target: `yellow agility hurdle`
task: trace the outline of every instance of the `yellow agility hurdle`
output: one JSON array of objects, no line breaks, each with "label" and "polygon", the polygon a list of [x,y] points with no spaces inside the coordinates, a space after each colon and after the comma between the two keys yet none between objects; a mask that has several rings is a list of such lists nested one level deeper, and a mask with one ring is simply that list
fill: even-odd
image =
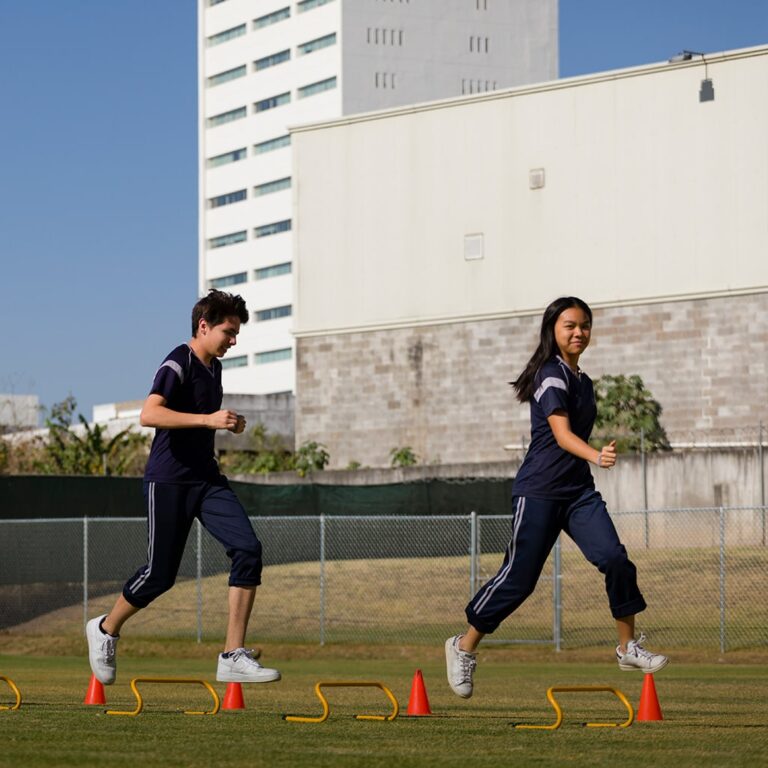
[{"label": "yellow agility hurdle", "polygon": [[22,703],[22,699],[20,691],[14,682],[6,676],[0,675],[0,680],[5,681],[14,693],[16,701],[14,705],[10,706],[4,705],[0,705],[0,710],[6,710],[10,711],[19,709]]},{"label": "yellow agility hurdle", "polygon": [[634,720],[634,710],[625,695],[618,689],[607,686],[555,686],[549,688],[546,693],[548,699],[556,713],[556,721],[550,725],[533,725],[517,724],[514,728],[525,729],[534,729],[555,730],[561,726],[563,719],[563,713],[553,694],[557,692],[609,692],[615,695],[626,707],[628,714],[627,720],[621,723],[612,722],[600,723],[586,723],[586,727],[629,727]]},{"label": "yellow agility hurdle", "polygon": [[213,702],[213,709],[209,711],[184,710],[184,714],[191,715],[214,715],[220,710],[220,700],[217,693],[211,685],[202,679],[180,678],[136,677],[131,680],[130,685],[136,699],[137,705],[135,709],[131,711],[113,710],[107,710],[106,714],[111,715],[137,716],[143,710],[143,699],[138,689],[138,683],[184,684],[198,684],[204,686],[211,695]]},{"label": "yellow agility hurdle", "polygon": [[290,722],[309,723],[321,723],[328,719],[330,712],[329,704],[322,690],[323,687],[377,687],[383,691],[393,705],[393,712],[389,715],[370,715],[362,714],[353,716],[358,720],[391,721],[399,715],[399,705],[391,690],[380,682],[374,681],[320,681],[315,685],[314,690],[323,708],[323,714],[317,717],[312,717],[293,715],[284,715],[283,719]]}]

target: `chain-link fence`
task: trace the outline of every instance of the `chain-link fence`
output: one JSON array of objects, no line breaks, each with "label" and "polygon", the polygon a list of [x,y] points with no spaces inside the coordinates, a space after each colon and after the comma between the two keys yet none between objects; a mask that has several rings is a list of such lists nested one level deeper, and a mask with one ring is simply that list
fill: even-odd
[{"label": "chain-link fence", "polygon": [[[437,643],[465,626],[463,607],[479,586],[495,574],[510,536],[511,517],[472,514],[449,516],[354,516],[258,517],[251,519],[264,546],[265,569],[251,625],[254,639],[297,642],[398,643]],[[766,507],[649,510],[613,515],[616,526],[636,566],[649,609],[638,621],[651,632],[655,647],[704,647],[724,650],[765,645],[768,620],[768,548],[766,544]],[[0,521],[0,629],[15,634],[80,633],[86,618],[108,611],[124,582],[142,561],[146,548],[146,521],[134,518],[80,518],[76,519]],[[569,648],[605,644],[613,637],[602,577],[582,556],[571,541],[563,537],[551,554],[534,595],[488,640]],[[133,636],[220,638],[226,625],[228,561],[217,542],[195,524],[189,539],[176,587],[130,621]]]}]

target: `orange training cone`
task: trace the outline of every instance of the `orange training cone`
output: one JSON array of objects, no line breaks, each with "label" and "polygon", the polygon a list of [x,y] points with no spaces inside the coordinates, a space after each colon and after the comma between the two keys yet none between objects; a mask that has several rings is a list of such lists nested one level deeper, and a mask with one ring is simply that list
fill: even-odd
[{"label": "orange training cone", "polygon": [[228,683],[222,705],[222,710],[232,710],[245,709],[241,683],[235,682]]},{"label": "orange training cone", "polygon": [[644,679],[637,716],[637,721],[658,721],[663,720],[663,717],[657,696],[653,674],[646,673]]},{"label": "orange training cone", "polygon": [[412,686],[407,711],[407,716],[424,716],[432,714],[421,670],[416,670],[413,679]]},{"label": "orange training cone", "polygon": [[105,693],[103,684],[92,674],[85,698],[83,703],[87,705],[105,705],[106,703]]}]

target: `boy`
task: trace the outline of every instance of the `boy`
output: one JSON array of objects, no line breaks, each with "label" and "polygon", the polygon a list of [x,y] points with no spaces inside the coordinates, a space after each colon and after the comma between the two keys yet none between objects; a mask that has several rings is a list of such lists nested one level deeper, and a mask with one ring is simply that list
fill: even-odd
[{"label": "boy", "polygon": [[222,410],[221,359],[235,343],[241,325],[249,319],[243,298],[213,289],[195,304],[192,313],[192,339],[171,351],[156,373],[152,387],[141,411],[140,424],[157,429],[144,475],[144,493],[148,519],[148,561],[128,580],[110,613],[90,620],[86,626],[90,664],[95,677],[106,685],[114,683],[116,671],[116,648],[122,624],[174,584],[190,528],[196,517],[225,548],[231,563],[228,600],[229,615],[224,653],[219,654],[216,680],[226,682],[269,682],[281,679],[278,670],[264,668],[244,646],[247,627],[262,569],[261,547],[244,509],[219,470],[214,454],[215,430],[226,429],[239,435],[245,428],[245,419],[231,410]]}]

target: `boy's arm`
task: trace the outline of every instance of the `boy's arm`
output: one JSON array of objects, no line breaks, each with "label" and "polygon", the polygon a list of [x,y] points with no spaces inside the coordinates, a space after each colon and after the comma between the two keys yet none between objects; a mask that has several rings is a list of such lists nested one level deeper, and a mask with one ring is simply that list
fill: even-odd
[{"label": "boy's arm", "polygon": [[564,450],[578,457],[591,462],[603,468],[609,468],[614,466],[616,462],[615,440],[598,451],[590,446],[572,431],[567,413],[562,410],[556,410],[546,417],[558,445]]},{"label": "boy's arm", "polygon": [[167,400],[159,394],[150,394],[145,401],[140,416],[140,422],[142,426],[165,429],[204,428],[211,429],[226,429],[236,433],[242,432],[245,426],[245,420],[235,412],[230,410],[220,410],[211,414],[199,414],[178,412],[167,407]]}]

